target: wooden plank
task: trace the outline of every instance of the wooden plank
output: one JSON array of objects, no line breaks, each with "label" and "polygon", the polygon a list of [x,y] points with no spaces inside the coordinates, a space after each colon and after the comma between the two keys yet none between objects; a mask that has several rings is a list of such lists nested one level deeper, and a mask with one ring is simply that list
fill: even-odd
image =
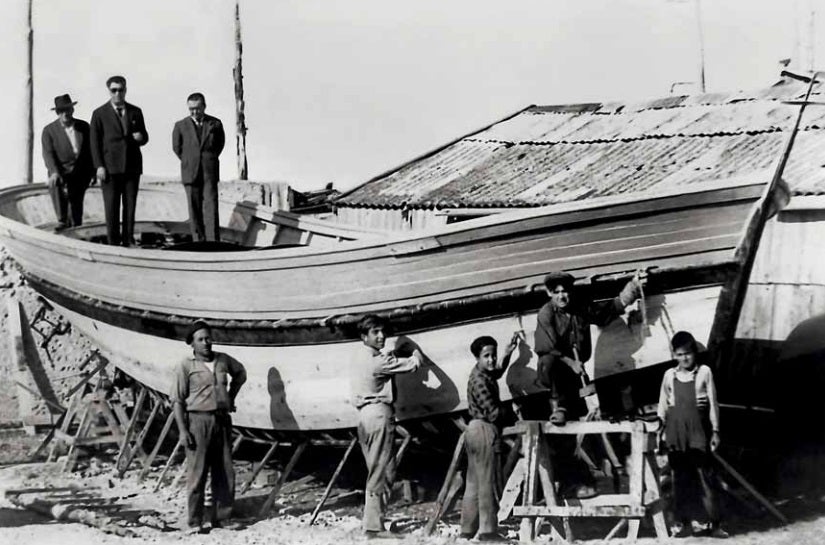
[{"label": "wooden plank", "polygon": [[565,503],[570,506],[575,506],[588,507],[610,505],[619,505],[624,506],[641,505],[641,502],[637,502],[635,497],[631,494],[625,494],[619,493],[617,494],[600,494],[591,498],[578,499],[574,498],[566,499]]},{"label": "wooden plank", "polygon": [[502,496],[499,502],[499,510],[497,516],[498,523],[504,522],[510,515],[514,507],[521,492],[521,488],[525,477],[525,461],[521,457],[516,463],[514,468],[509,477],[502,493]]},{"label": "wooden plank", "polygon": [[[538,469],[538,446],[540,438],[540,426],[538,422],[532,421],[524,421],[525,431],[522,441],[522,445],[525,464],[525,475],[521,507],[513,507],[513,514],[520,517],[520,509],[531,509],[535,507],[536,500]],[[535,528],[531,520],[523,519],[520,524],[519,536],[520,542],[532,542],[535,538]]]},{"label": "wooden plank", "polygon": [[543,506],[531,505],[529,506],[515,506],[513,509],[513,515],[519,517],[609,517],[643,517],[645,514],[645,508],[640,505],[635,506],[631,505],[610,505],[576,506],[567,505],[563,506]]},{"label": "wooden plank", "polygon": [[643,500],[644,482],[644,451],[647,439],[643,424],[639,422],[631,422],[632,426],[634,430],[631,434],[631,445],[628,468],[629,491],[632,501],[635,505],[642,505]]},{"label": "wooden plank", "polygon": [[645,469],[644,467],[644,483],[645,489],[644,500],[648,513],[652,518],[656,535],[660,538],[665,538],[669,536],[662,505],[659,474],[656,457],[651,451],[644,454]]}]

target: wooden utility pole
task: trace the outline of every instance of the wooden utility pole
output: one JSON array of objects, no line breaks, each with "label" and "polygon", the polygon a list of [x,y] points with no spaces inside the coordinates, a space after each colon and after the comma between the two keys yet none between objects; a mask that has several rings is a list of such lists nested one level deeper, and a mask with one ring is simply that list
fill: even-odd
[{"label": "wooden utility pole", "polygon": [[27,125],[26,128],[26,146],[25,159],[26,163],[25,182],[29,184],[33,183],[33,142],[34,138],[33,121],[33,33],[32,18],[33,0],[28,0],[27,13],[27,55],[26,106]]},{"label": "wooden utility pole", "polygon": [[244,111],[245,107],[243,86],[242,59],[243,48],[242,44],[241,29],[239,6],[239,0],[236,0],[235,7],[235,47],[236,53],[233,71],[236,108],[236,151],[238,171],[238,178],[241,180],[248,180],[248,167],[246,153],[246,135],[247,129],[245,123],[245,115]]},{"label": "wooden utility pole", "polygon": [[702,22],[701,0],[695,0],[695,7],[697,24],[699,48],[699,79],[700,89],[702,93],[706,93],[705,64],[705,57],[704,34]]}]

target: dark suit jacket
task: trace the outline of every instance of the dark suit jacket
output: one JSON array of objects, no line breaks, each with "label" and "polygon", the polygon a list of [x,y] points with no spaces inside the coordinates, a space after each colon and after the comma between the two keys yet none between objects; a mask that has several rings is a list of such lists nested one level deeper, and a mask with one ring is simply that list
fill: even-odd
[{"label": "dark suit jacket", "polygon": [[181,161],[181,179],[184,185],[192,185],[197,178],[198,174],[202,172],[204,183],[217,183],[219,179],[219,156],[225,145],[225,134],[220,119],[205,114],[201,138],[198,139],[197,130],[191,117],[187,117],[175,123],[172,135],[172,149]]},{"label": "dark suit jacket", "polygon": [[74,119],[74,128],[79,142],[79,153],[76,158],[68,137],[59,119],[45,126],[42,132],[42,153],[49,174],[57,173],[62,176],[69,175],[74,175],[80,180],[89,181],[93,174],[93,170],[90,149],[90,128],[88,123],[78,119]]},{"label": "dark suit jacket", "polygon": [[[120,174],[139,175],[143,172],[142,157],[140,147],[148,142],[148,137],[141,109],[129,103],[125,104],[125,114],[127,121],[127,129],[124,133],[121,121],[111,103],[107,102],[93,112],[90,124],[91,148],[92,159],[95,169],[104,166],[109,174]],[[140,144],[135,141],[131,135],[136,132],[142,133],[144,141]]]}]

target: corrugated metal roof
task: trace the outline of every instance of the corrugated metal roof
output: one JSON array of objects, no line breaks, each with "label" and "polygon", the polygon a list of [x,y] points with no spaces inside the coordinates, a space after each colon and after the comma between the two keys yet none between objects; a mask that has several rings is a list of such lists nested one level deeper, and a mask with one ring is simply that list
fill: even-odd
[{"label": "corrugated metal roof", "polygon": [[[807,86],[795,81],[748,93],[714,94],[670,97],[639,103],[614,102],[553,106],[531,106],[506,119],[457,140],[359,186],[337,200],[338,206],[393,208],[441,208],[535,206],[606,196],[686,186],[696,183],[753,176],[769,177],[799,108],[781,101],[802,98]],[[795,194],[825,194],[825,107],[808,107],[784,177]],[[822,100],[825,87],[816,87],[811,100]]]}]

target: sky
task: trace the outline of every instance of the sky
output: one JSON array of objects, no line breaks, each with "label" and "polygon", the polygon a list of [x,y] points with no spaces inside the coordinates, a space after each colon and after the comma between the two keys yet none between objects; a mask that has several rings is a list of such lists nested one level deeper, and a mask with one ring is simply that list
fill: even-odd
[{"label": "sky", "polygon": [[[344,190],[529,105],[644,99],[668,96],[674,83],[679,94],[698,90],[700,58],[697,0],[240,0],[244,51],[243,64],[246,107],[249,180],[287,182],[299,190],[319,189],[329,182]],[[180,166],[170,147],[173,123],[187,114],[185,97],[196,90],[206,94],[207,112],[224,120],[228,144],[221,158],[221,179],[237,179],[233,82],[234,46],[234,0],[34,0],[34,179],[46,180],[39,141],[42,127],[54,119],[53,97],[68,92],[77,102],[75,116],[88,121],[94,109],[109,99],[104,80],[117,73],[128,78],[128,101],[143,108],[150,140],[143,149],[145,175],[178,180]],[[825,0],[700,0],[707,92],[729,92],[767,87],[779,79],[779,59],[790,58],[795,68],[825,67],[825,45],[815,30],[825,28]],[[2,0],[4,17],[0,19],[0,91],[5,103],[0,115],[0,187],[23,183],[25,175],[26,93],[26,0]]]}]

